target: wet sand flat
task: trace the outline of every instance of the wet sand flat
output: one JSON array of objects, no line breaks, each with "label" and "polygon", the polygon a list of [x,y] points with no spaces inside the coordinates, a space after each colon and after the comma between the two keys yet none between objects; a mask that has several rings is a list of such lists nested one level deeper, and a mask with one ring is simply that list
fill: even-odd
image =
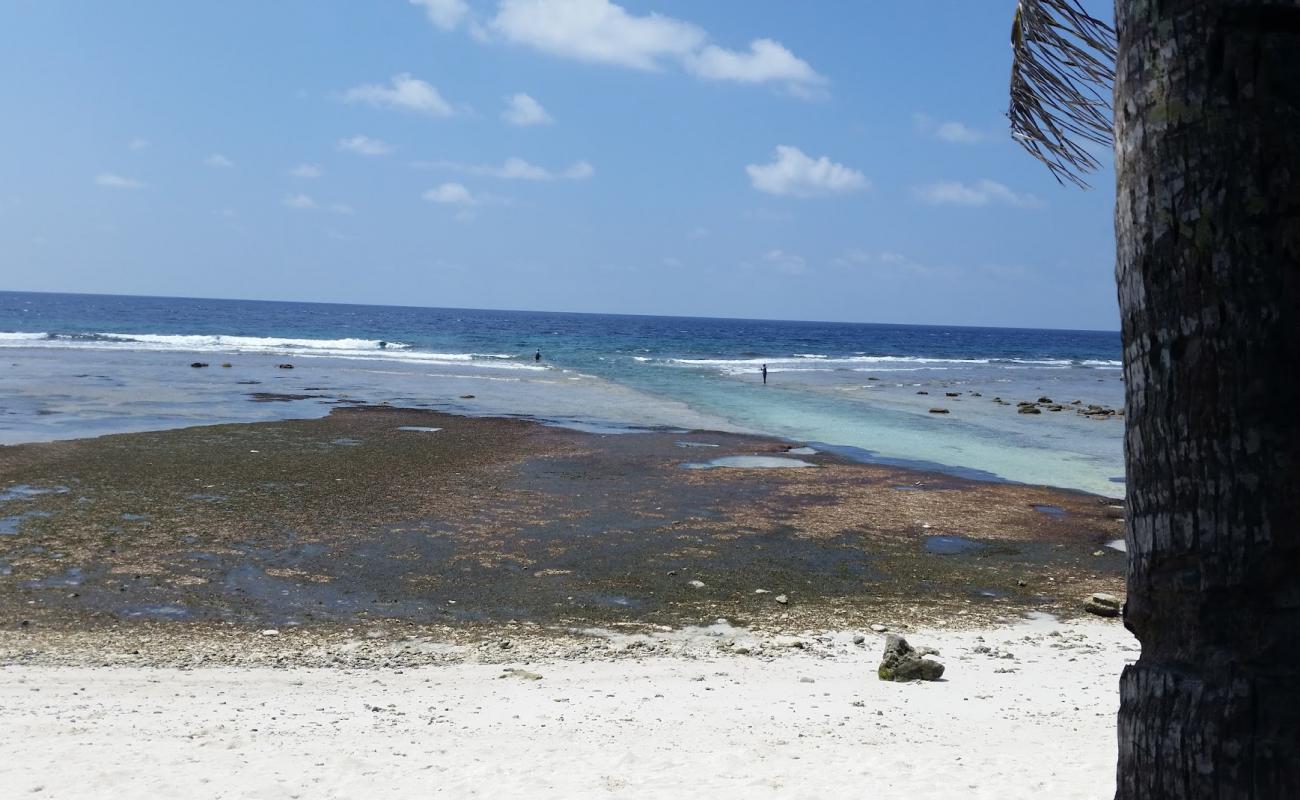
[{"label": "wet sand flat", "polygon": [[1071,617],[1089,592],[1121,590],[1124,554],[1103,546],[1122,530],[1119,508],[1100,497],[1046,488],[990,483],[856,463],[822,453],[787,455],[791,442],[701,431],[598,436],[501,418],[471,418],[382,407],[344,407],[322,419],[215,426],[0,448],[0,515],[9,527],[0,536],[0,626],[35,641],[45,632],[157,629],[174,634],[235,627],[334,630],[374,619],[468,631],[521,622],[556,627],[702,624],[722,616],[744,625],[853,627],[879,619],[972,626],[1036,609]]}]

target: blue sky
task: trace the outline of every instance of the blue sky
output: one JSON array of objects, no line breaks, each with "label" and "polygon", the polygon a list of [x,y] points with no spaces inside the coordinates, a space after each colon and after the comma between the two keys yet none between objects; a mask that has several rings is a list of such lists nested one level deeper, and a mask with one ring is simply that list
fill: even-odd
[{"label": "blue sky", "polygon": [[718,316],[1112,329],[1118,326],[1113,278],[1112,175],[1096,174],[1092,192],[1063,187],[1007,137],[1005,116],[1011,0],[883,0],[811,3],[659,0],[422,0],[229,2],[0,0],[0,153],[0,289]]}]

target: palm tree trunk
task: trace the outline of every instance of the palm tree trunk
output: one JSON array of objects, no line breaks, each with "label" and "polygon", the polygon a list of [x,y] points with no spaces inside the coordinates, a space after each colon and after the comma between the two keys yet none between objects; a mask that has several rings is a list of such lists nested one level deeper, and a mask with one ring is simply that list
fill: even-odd
[{"label": "palm tree trunk", "polygon": [[1115,91],[1118,277],[1127,380],[1128,625],[1142,643],[1142,656],[1120,679],[1118,798],[1300,798],[1300,0],[1116,0],[1119,53]]}]

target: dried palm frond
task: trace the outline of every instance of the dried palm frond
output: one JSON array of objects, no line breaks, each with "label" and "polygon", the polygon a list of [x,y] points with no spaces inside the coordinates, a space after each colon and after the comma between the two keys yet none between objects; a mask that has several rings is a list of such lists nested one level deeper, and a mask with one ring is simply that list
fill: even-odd
[{"label": "dried palm frond", "polygon": [[1111,98],[1116,55],[1115,31],[1106,23],[1089,15],[1076,0],[1018,0],[1011,38],[1014,57],[1011,74],[1009,118],[1013,137],[1048,167],[1059,182],[1069,181],[1086,189],[1082,175],[1100,167],[1088,145],[1108,146],[1112,143]]}]

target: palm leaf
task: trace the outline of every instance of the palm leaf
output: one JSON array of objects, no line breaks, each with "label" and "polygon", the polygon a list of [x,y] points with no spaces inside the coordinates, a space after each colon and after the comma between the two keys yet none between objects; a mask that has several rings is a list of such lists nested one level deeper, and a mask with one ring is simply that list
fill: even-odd
[{"label": "palm leaf", "polygon": [[1014,58],[1011,72],[1009,117],[1013,136],[1031,154],[1046,165],[1058,181],[1088,187],[1082,176],[1101,166],[1089,147],[1112,145],[1111,98],[1116,55],[1116,33],[1110,25],[1089,15],[1076,0],[1019,0],[1011,35]]}]

